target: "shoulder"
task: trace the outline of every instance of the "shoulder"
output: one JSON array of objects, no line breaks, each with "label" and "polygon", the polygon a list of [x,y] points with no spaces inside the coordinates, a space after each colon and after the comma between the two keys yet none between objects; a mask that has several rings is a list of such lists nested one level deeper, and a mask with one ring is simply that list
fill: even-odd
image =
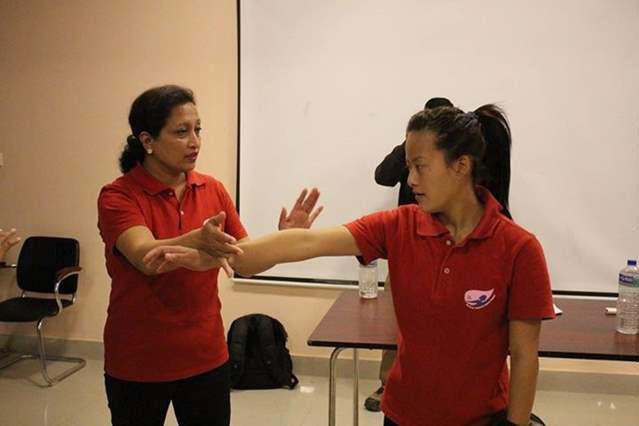
[{"label": "shoulder", "polygon": [[127,173],[117,178],[113,181],[103,186],[100,191],[99,199],[101,199],[112,194],[124,194],[132,196],[141,189],[135,183],[131,177]]},{"label": "shoulder", "polygon": [[508,218],[500,214],[495,230],[495,237],[503,241],[507,247],[509,247],[515,256],[522,249],[527,246],[537,246],[541,251],[541,246],[535,234]]},{"label": "shoulder", "polygon": [[194,171],[192,171],[190,177],[192,182],[208,191],[218,192],[222,192],[226,193],[226,189],[223,183],[217,179],[212,176]]}]

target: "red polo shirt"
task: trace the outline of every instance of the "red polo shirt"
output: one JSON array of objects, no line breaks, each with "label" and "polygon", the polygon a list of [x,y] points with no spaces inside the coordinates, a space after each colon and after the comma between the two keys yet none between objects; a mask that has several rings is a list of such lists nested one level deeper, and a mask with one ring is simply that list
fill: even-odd
[{"label": "red polo shirt", "polygon": [[377,258],[387,258],[396,316],[401,337],[398,342],[398,354],[387,381],[382,403],[383,413],[401,426],[446,425],[487,425],[491,415],[507,406],[508,390],[508,373],[506,365],[509,320],[545,319],[554,317],[551,289],[547,268],[541,245],[534,236],[501,214],[501,207],[489,192],[480,187],[480,198],[485,200],[485,211],[477,227],[462,243],[455,245],[448,230],[431,215],[424,212],[415,204],[366,216],[347,225],[367,262]]},{"label": "red polo shirt", "polygon": [[217,280],[219,269],[197,272],[181,269],[154,276],[147,276],[137,270],[115,247],[116,239],[127,229],[139,225],[148,227],[156,239],[172,238],[201,227],[204,220],[222,211],[226,212],[225,231],[239,240],[247,235],[240,221],[231,199],[221,183],[211,177],[194,172],[186,173],[186,185],[182,200],[178,201],[172,189],[148,174],[143,167],[139,166],[102,188],[98,199],[99,229],[105,245],[106,266],[112,282],[108,312],[104,335],[106,373],[119,379],[144,382],[170,381],[197,375],[222,365],[228,358],[222,319]]}]

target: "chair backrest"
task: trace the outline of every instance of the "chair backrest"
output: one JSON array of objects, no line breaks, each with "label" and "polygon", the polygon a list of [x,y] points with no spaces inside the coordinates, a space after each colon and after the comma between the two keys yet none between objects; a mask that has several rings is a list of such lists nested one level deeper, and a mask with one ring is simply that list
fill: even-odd
[{"label": "chair backrest", "polygon": [[[69,238],[33,236],[26,239],[22,247],[18,258],[16,279],[18,285],[22,290],[34,292],[53,293],[55,284],[57,272],[66,267],[79,266],[79,244],[77,240]],[[61,294],[74,294],[77,290],[78,275],[73,275],[64,280],[59,289]]]}]

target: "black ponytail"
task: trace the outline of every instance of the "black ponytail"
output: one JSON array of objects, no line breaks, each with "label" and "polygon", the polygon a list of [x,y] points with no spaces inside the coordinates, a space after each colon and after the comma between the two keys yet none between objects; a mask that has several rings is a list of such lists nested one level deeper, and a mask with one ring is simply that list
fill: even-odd
[{"label": "black ponytail", "polygon": [[473,112],[466,113],[458,108],[445,106],[421,111],[412,116],[407,127],[407,132],[428,130],[436,134],[436,147],[444,152],[445,158],[449,163],[465,155],[471,158],[473,163],[472,178],[474,184],[485,186],[503,207],[503,213],[510,218],[509,205],[510,167],[511,136],[509,124],[503,111],[495,105],[490,104],[482,106]]},{"label": "black ponytail", "polygon": [[189,89],[174,85],[166,85],[147,90],[137,97],[132,104],[129,116],[129,123],[132,133],[127,139],[126,144],[120,156],[119,161],[120,170],[125,173],[144,161],[146,153],[144,148],[138,136],[143,132],[149,133],[153,138],[157,138],[174,108],[189,103],[195,104],[194,93]]},{"label": "black ponytail", "polygon": [[509,192],[511,171],[510,166],[511,147],[512,143],[509,124],[503,110],[495,105],[491,104],[481,106],[474,111],[480,121],[482,134],[486,144],[484,156],[482,162],[486,172],[484,181],[482,183],[488,189],[504,208],[504,213],[511,219],[509,208]]},{"label": "black ponytail", "polygon": [[138,164],[142,163],[145,157],[146,153],[142,144],[138,138],[133,135],[129,135],[126,140],[126,144],[119,158],[119,166],[122,173],[126,173],[132,169]]}]

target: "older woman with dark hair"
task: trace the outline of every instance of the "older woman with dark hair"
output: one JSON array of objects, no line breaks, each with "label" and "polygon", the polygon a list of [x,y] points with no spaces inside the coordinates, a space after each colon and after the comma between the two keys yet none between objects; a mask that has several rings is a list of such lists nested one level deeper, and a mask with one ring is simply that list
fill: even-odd
[{"label": "older woman with dark hair", "polygon": [[[162,425],[171,402],[180,425],[228,426],[230,422],[230,391],[227,349],[218,294],[218,274],[220,267],[228,270],[227,257],[241,252],[236,243],[248,239],[230,196],[220,181],[194,170],[202,143],[202,126],[192,91],[182,87],[170,85],[148,89],[133,102],[128,118],[132,133],[120,158],[121,177],[102,188],[98,199],[99,229],[105,245],[106,267],[113,281],[104,333],[105,357],[105,385],[113,425]],[[205,244],[210,254],[194,250],[190,271],[179,266],[158,273],[141,262],[144,255],[153,248],[165,244],[178,244],[196,249]],[[284,210],[280,217],[280,229],[310,226],[322,209],[313,209],[320,193],[315,189],[308,193],[303,191],[289,215]]]}]

